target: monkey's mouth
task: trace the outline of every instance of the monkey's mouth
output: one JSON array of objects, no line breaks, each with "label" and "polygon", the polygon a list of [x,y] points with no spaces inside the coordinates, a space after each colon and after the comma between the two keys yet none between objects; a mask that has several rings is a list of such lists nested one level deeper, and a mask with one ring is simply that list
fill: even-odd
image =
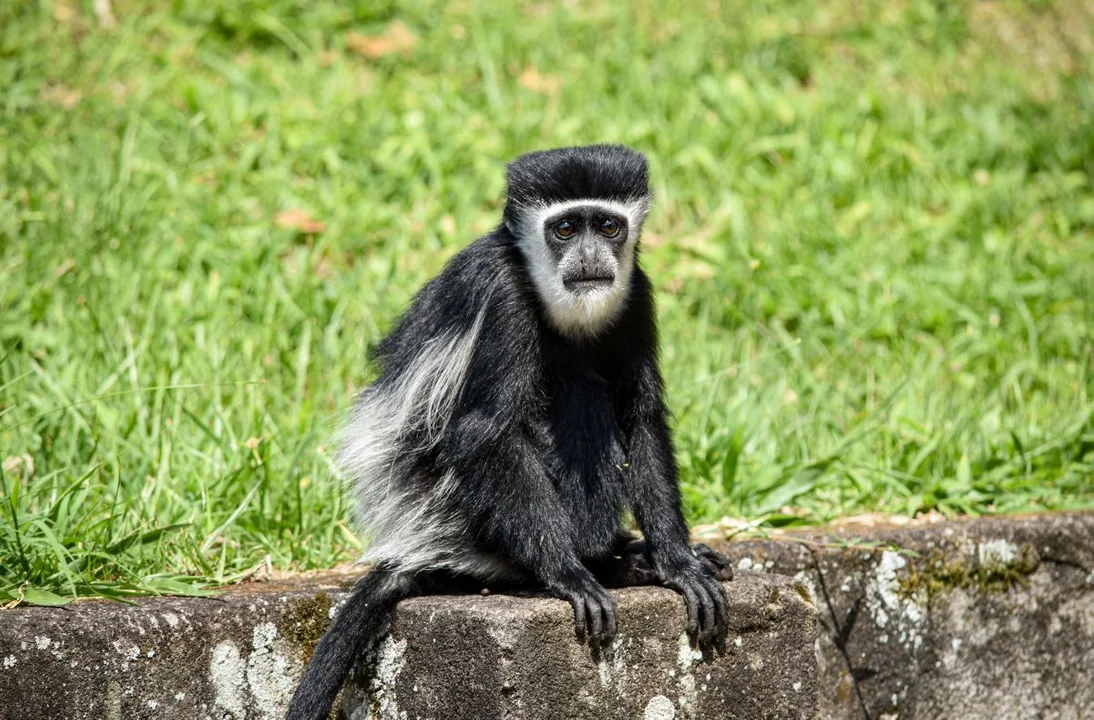
[{"label": "monkey's mouth", "polygon": [[614,276],[598,276],[596,277],[585,277],[569,279],[564,279],[564,285],[569,292],[582,293],[611,288],[614,282]]}]

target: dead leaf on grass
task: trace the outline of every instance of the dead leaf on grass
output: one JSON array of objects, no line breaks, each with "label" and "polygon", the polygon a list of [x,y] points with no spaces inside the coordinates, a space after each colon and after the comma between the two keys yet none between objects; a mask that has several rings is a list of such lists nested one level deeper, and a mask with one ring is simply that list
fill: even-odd
[{"label": "dead leaf on grass", "polygon": [[310,234],[321,233],[325,228],[325,223],[315,219],[306,211],[299,209],[290,209],[281,212],[276,215],[274,219],[275,225],[280,228],[291,229]]},{"label": "dead leaf on grass", "polygon": [[59,84],[47,85],[41,90],[40,95],[41,99],[53,106],[59,107],[66,110],[70,110],[76,107],[82,98],[82,92]]},{"label": "dead leaf on grass", "polygon": [[554,76],[542,74],[536,67],[529,67],[522,72],[518,78],[518,85],[534,92],[549,95],[557,92],[561,85],[560,79]]},{"label": "dead leaf on grass", "polygon": [[95,0],[93,9],[101,29],[111,29],[117,26],[117,21],[113,13],[111,5],[111,0]]},{"label": "dead leaf on grass", "polygon": [[403,56],[408,55],[415,47],[419,41],[418,37],[401,21],[396,20],[390,23],[382,34],[376,35],[365,35],[354,32],[348,33],[345,38],[345,44],[348,49],[369,59],[377,59],[387,55],[397,54]]}]

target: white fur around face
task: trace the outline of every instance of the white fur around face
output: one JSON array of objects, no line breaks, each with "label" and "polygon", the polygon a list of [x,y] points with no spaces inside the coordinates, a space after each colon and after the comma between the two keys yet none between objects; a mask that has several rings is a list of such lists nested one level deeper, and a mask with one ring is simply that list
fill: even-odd
[{"label": "white fur around face", "polygon": [[[528,265],[530,275],[544,306],[549,322],[559,332],[568,336],[588,336],[597,334],[616,317],[625,305],[628,295],[638,239],[649,208],[646,200],[623,202],[598,199],[580,199],[571,201],[522,208],[519,225],[509,228],[515,237]],[[613,284],[607,288],[579,293],[570,292],[565,286],[558,266],[543,238],[545,221],[572,208],[585,206],[598,207],[627,218],[628,236],[621,253]]]}]

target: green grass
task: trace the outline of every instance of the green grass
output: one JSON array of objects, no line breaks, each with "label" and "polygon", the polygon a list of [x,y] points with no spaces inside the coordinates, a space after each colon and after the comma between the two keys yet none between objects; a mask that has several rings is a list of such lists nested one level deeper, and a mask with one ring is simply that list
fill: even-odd
[{"label": "green grass", "polygon": [[381,3],[289,0],[114,2],[117,27],[101,29],[89,3],[5,0],[0,15],[0,601],[59,602],[74,595],[185,591],[238,578],[258,567],[311,568],[348,560],[357,552],[338,482],[332,478],[330,439],[355,390],[372,377],[365,356],[421,283],[499,218],[504,161],[531,149],[599,141],[627,142],[650,155],[657,198],[646,236],[645,263],[659,289],[663,352],[689,518],[700,523],[731,515],[776,525],[868,512],[971,514],[1094,506],[1094,8],[1084,2],[725,2],[565,4]]}]

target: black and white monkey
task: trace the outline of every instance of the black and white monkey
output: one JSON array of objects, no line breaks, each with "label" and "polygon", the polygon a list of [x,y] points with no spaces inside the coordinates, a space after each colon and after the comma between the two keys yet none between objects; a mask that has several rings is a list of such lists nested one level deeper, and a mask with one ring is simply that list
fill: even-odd
[{"label": "black and white monkey", "polygon": [[[537,152],[520,157],[508,166],[508,194],[501,225],[457,254],[439,276],[424,286],[395,328],[373,352],[381,377],[361,394],[345,433],[340,463],[357,494],[357,511],[370,545],[364,561],[374,563],[318,645],[288,713],[289,720],[324,719],[355,660],[388,629],[399,599],[469,583],[541,589],[572,604],[577,632],[595,645],[608,642],[617,630],[617,605],[604,586],[663,584],[684,595],[690,634],[707,644],[724,632],[726,609],[722,580],[731,574],[726,559],[705,546],[689,546],[658,364],[656,326],[650,283],[638,264],[638,240],[651,200],[645,156],[623,146],[599,145]],[[623,529],[623,515],[628,508],[641,528],[645,542],[635,542]]]}]

